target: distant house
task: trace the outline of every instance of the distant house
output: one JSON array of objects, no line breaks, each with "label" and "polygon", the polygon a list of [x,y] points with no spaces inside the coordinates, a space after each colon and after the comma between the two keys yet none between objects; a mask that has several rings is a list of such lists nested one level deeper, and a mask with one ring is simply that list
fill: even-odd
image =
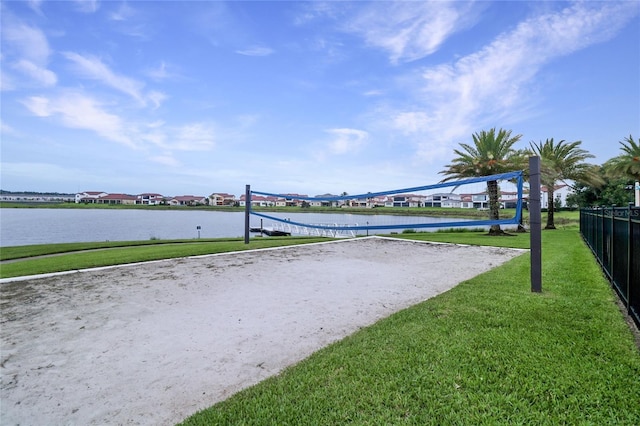
[{"label": "distant house", "polygon": [[84,203],[86,204],[91,203],[96,203],[99,198],[103,197],[108,195],[108,193],[100,191],[87,191],[80,193],[75,194],[75,203]]},{"label": "distant house", "polygon": [[237,201],[236,196],[231,194],[223,193],[214,193],[209,196],[209,205],[214,206],[227,206],[234,205]]},{"label": "distant house", "polygon": [[[271,207],[276,206],[276,202],[278,201],[277,197],[269,196],[251,195],[251,207]],[[244,207],[246,204],[246,198],[243,194],[239,200],[239,205]]]},{"label": "distant house", "polygon": [[9,202],[45,203],[54,203],[71,202],[75,201],[75,194],[48,193],[33,193],[29,192],[21,193],[16,192],[0,191],[0,201]]},{"label": "distant house", "polygon": [[286,206],[301,206],[302,202],[301,198],[306,198],[309,196],[300,194],[292,193],[288,193],[290,194],[282,194],[284,197]]},{"label": "distant house", "polygon": [[[564,207],[567,206],[567,196],[573,193],[573,191],[571,187],[565,184],[554,185],[554,204],[556,201],[560,203],[560,207]],[[541,197],[540,202],[543,209],[549,208],[548,201],[548,190],[546,186],[541,186]]]},{"label": "distant house", "polygon": [[427,197],[423,195],[407,194],[397,194],[399,195],[388,196],[385,202],[385,206],[390,207],[424,207]]},{"label": "distant house", "polygon": [[132,205],[136,204],[137,198],[136,196],[124,194],[111,194],[111,193],[104,196],[100,197],[96,199],[95,203],[100,204],[121,204]]},{"label": "distant house", "polygon": [[483,192],[484,193],[466,194],[461,194],[461,202],[460,207],[464,208],[483,209],[489,209],[489,197],[487,193]]},{"label": "distant house", "polygon": [[[309,203],[311,207],[330,207],[337,206],[338,202],[336,201],[318,200],[309,200]],[[332,194],[328,193],[323,195],[318,195],[315,197],[320,198],[326,198],[335,197],[337,196]]]},{"label": "distant house", "polygon": [[208,201],[208,198],[203,196],[184,195],[182,196],[176,196],[169,199],[168,204],[172,206],[187,206],[206,205]]},{"label": "distant house", "polygon": [[136,204],[137,200],[137,196],[125,194],[111,193],[96,191],[86,191],[75,195],[75,203],[96,204]]},{"label": "distant house", "polygon": [[456,194],[452,193],[437,193],[433,194],[427,195],[424,201],[424,206],[427,207],[457,208],[461,207],[462,199],[461,195]]},{"label": "distant house", "polygon": [[155,193],[146,193],[137,195],[136,204],[147,205],[159,205],[163,203],[165,197],[163,195]]}]

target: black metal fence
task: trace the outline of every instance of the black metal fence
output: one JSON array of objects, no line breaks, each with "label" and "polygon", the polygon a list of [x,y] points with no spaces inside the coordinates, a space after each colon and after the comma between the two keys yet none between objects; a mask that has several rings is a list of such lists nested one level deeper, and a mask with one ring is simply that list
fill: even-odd
[{"label": "black metal fence", "polygon": [[591,249],[614,288],[636,324],[640,327],[640,207],[607,207],[587,209],[580,209],[580,231],[584,240]]}]

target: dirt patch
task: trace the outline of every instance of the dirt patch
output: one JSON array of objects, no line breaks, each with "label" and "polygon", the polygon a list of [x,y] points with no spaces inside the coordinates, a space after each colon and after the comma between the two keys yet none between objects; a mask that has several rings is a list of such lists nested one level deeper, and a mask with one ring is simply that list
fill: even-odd
[{"label": "dirt patch", "polygon": [[424,243],[375,237],[352,240],[147,263],[19,281],[4,280],[0,286],[1,328],[1,416],[3,424],[139,424],[170,425],[309,356],[313,352],[395,312],[446,291],[461,282],[521,254],[523,250]]}]

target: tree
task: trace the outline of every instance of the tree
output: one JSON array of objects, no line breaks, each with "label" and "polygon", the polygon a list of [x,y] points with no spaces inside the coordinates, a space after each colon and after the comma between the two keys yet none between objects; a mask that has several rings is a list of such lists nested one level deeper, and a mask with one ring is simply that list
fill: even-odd
[{"label": "tree", "polygon": [[640,140],[634,140],[631,134],[629,137],[625,137],[620,143],[622,145],[621,149],[623,153],[607,162],[608,169],[612,172],[614,176],[621,177],[628,177],[634,179],[636,188],[636,205],[640,205],[640,191],[637,187],[640,181]]},{"label": "tree", "polygon": [[[513,149],[513,145],[519,141],[522,135],[511,136],[511,130],[500,129],[496,132],[495,127],[487,131],[481,131],[472,135],[474,145],[460,143],[461,149],[453,150],[457,156],[440,174],[447,176],[442,182],[453,180],[498,174],[516,170],[521,166],[523,159],[519,152]],[[499,219],[498,181],[490,179],[487,183],[487,190],[489,197],[489,218],[493,220]],[[489,231],[489,235],[504,235],[499,225],[492,225]]]},{"label": "tree", "polygon": [[621,149],[624,153],[610,160],[609,161],[611,170],[620,174],[621,175],[625,175],[636,180],[640,180],[640,139],[635,141],[631,134],[628,138],[626,137],[619,143],[622,145]]},{"label": "tree", "polygon": [[548,205],[546,229],[555,229],[554,218],[554,192],[556,183],[561,181],[568,185],[569,180],[577,182],[598,185],[604,182],[598,173],[598,167],[583,162],[588,158],[595,157],[587,151],[580,148],[582,141],[578,141],[567,143],[564,139],[556,144],[552,137],[544,142],[540,141],[538,144],[530,142],[531,150],[540,157],[541,165],[541,182],[547,189],[547,205]]}]

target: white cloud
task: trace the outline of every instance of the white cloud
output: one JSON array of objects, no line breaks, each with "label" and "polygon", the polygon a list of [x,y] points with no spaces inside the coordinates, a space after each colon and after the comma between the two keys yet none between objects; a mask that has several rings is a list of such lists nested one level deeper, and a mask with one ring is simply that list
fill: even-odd
[{"label": "white cloud", "polygon": [[35,12],[39,15],[43,15],[42,14],[41,8],[42,0],[28,0],[28,6]]},{"label": "white cloud", "polygon": [[15,23],[3,21],[3,26],[2,35],[5,40],[10,43],[18,49],[22,57],[39,65],[43,65],[47,63],[51,52],[47,39],[43,32],[40,30],[21,23]]},{"label": "white cloud", "polygon": [[50,98],[39,96],[30,97],[22,102],[33,114],[39,117],[50,117],[60,121],[65,126],[71,128],[90,130],[109,140],[117,142],[133,148],[138,148],[133,140],[129,137],[125,122],[119,117],[104,110],[101,104],[88,96],[73,92],[65,92],[54,98]]},{"label": "white cloud", "polygon": [[259,57],[268,56],[274,53],[274,50],[270,48],[262,46],[253,46],[246,49],[241,50],[237,50],[236,53],[247,56],[252,56]]},{"label": "white cloud", "polygon": [[143,103],[142,89],[144,84],[135,80],[115,73],[108,68],[99,58],[93,57],[86,57],[74,52],[63,52],[64,56],[75,64],[77,69],[84,77],[100,81],[106,85],[126,94]]},{"label": "white cloud", "polygon": [[178,167],[182,165],[174,156],[169,153],[166,153],[168,154],[153,156],[150,159],[150,160],[161,165],[171,167]]},{"label": "white cloud", "polygon": [[[6,18],[3,22],[2,31],[2,39],[6,45],[3,49],[3,59],[11,63],[11,67],[29,78],[31,83],[35,83],[40,86],[54,86],[58,80],[56,74],[47,68],[51,52],[47,38],[41,30]],[[7,75],[7,69],[3,69],[2,86],[3,90],[10,90],[21,84],[18,78]]]},{"label": "white cloud", "polygon": [[371,97],[379,96],[384,95],[385,92],[381,90],[375,89],[371,89],[373,90],[369,90],[363,93],[364,96]]},{"label": "white cloud", "polygon": [[10,76],[4,69],[0,73],[0,91],[11,91],[16,89],[16,82],[14,81],[14,77]]},{"label": "white cloud", "polygon": [[206,151],[212,149],[215,144],[215,133],[212,126],[204,123],[193,123],[177,128],[172,138],[175,142],[170,145],[171,148],[184,151]]},{"label": "white cloud", "polygon": [[97,0],[74,0],[78,8],[78,10],[84,13],[94,13],[98,10],[99,6],[99,1]]},{"label": "white cloud", "polygon": [[466,28],[474,22],[476,17],[473,11],[473,3],[435,1],[431,2],[409,2],[372,2],[365,7],[358,9],[358,14],[345,25],[345,30],[362,36],[369,45],[382,49],[388,52],[392,63],[413,61],[429,55],[437,51],[447,38],[453,34]]},{"label": "white cloud", "polygon": [[63,52],[63,55],[69,60],[75,64],[77,70],[86,78],[97,80],[109,87],[128,95],[144,105],[151,101],[154,105],[157,108],[166,97],[162,93],[155,91],[144,93],[144,83],[128,77],[115,73],[98,58],[80,55],[74,52]]},{"label": "white cloud", "polygon": [[116,11],[112,12],[109,16],[110,19],[116,21],[125,21],[129,19],[136,14],[134,10],[127,2],[123,2]]},{"label": "white cloud", "polygon": [[4,122],[5,121],[0,120],[0,132],[4,133],[2,134],[13,135],[17,135],[18,133],[15,129]]},{"label": "white cloud", "polygon": [[153,103],[155,109],[159,108],[162,103],[167,99],[167,95],[161,92],[155,91],[149,91],[146,95],[147,99]]},{"label": "white cloud", "polygon": [[340,155],[357,151],[366,143],[369,135],[366,131],[347,128],[338,128],[334,129],[329,129],[325,131],[333,136],[327,145],[330,153]]},{"label": "white cloud", "polygon": [[54,86],[57,82],[57,77],[55,73],[45,68],[39,66],[30,61],[25,59],[22,59],[17,62],[13,64],[13,68],[18,70],[32,78],[36,82],[43,86]]},{"label": "white cloud", "polygon": [[419,153],[423,158],[434,158],[434,153],[443,152],[442,147],[456,145],[460,138],[468,139],[472,133],[482,126],[494,126],[496,122],[504,122],[506,118],[521,115],[534,100],[528,95],[538,73],[553,60],[610,38],[633,16],[634,5],[630,3],[584,3],[580,2],[554,13],[548,13],[523,21],[511,31],[504,33],[478,52],[461,58],[456,62],[424,69],[419,80],[414,83],[418,87],[419,101],[413,109],[391,112],[387,111],[393,128],[413,137],[418,141]]},{"label": "white cloud", "polygon": [[156,81],[160,81],[175,77],[175,76],[168,68],[166,63],[163,60],[158,67],[146,70],[145,74],[151,78]]}]

